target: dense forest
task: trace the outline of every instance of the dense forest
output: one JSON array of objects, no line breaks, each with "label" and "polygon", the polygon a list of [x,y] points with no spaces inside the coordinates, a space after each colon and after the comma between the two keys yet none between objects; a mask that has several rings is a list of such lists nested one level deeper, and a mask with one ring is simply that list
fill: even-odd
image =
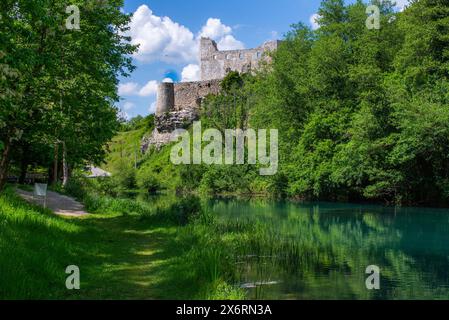
[{"label": "dense forest", "polygon": [[365,28],[366,8],[361,1],[345,7],[342,0],[324,1],[320,10],[319,30],[312,32],[300,24],[295,26],[274,58],[273,71],[258,76],[253,83],[248,84],[248,90],[256,95],[252,125],[259,127],[276,127],[281,131],[281,175],[286,181],[275,181],[282,187],[281,191],[293,196],[298,195],[315,198],[359,198],[379,199],[401,203],[434,204],[447,201],[449,189],[449,111],[448,107],[449,5],[446,1],[432,0],[414,1],[404,12],[394,13],[391,1],[374,1],[381,9],[380,30]]},{"label": "dense forest", "polygon": [[267,193],[295,198],[355,201],[365,200],[386,202],[392,204],[447,205],[449,197],[449,3],[441,0],[426,0],[414,1],[402,12],[397,12],[392,1],[373,1],[380,9],[380,29],[367,29],[366,24],[366,5],[361,1],[346,6],[343,0],[324,0],[319,11],[319,28],[315,31],[300,23],[293,26],[272,58],[273,62],[256,75],[240,75],[232,72],[222,83],[223,91],[219,96],[208,97],[203,105],[203,126],[218,128],[275,128],[279,130],[279,173],[273,177],[259,177],[256,166],[193,166],[175,167],[169,163],[168,147],[158,152],[149,152],[137,172],[144,187],[147,180],[162,187],[215,193]]}]

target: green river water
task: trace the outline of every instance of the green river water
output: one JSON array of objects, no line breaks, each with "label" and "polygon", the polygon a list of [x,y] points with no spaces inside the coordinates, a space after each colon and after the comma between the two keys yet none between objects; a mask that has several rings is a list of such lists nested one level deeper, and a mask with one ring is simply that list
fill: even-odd
[{"label": "green river water", "polygon": [[[324,203],[308,203],[304,204],[256,200],[211,200],[206,202],[207,209],[218,217],[222,221],[253,223],[269,229],[269,235],[261,241],[268,242],[264,247],[276,248],[271,251],[252,252],[243,250],[236,252],[235,261],[239,277],[239,285],[247,289],[249,298],[264,299],[449,299],[449,210],[418,208],[389,208],[371,205]],[[368,290],[365,283],[368,276],[365,269],[372,264],[380,268],[380,290]],[[254,241],[258,239],[256,234]]]}]

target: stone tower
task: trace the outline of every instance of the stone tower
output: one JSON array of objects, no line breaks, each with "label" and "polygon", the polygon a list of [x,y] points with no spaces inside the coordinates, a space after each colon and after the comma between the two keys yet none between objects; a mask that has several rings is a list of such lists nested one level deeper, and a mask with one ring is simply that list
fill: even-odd
[{"label": "stone tower", "polygon": [[165,82],[161,82],[158,87],[157,97],[156,116],[160,116],[168,112],[174,111],[173,110],[175,105],[174,84],[174,83]]}]

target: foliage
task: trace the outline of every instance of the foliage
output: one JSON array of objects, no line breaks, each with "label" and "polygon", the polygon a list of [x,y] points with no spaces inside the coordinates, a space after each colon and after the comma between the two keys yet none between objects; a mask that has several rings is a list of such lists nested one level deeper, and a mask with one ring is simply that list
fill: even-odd
[{"label": "foliage", "polygon": [[150,172],[143,171],[139,171],[137,178],[137,184],[140,189],[146,191],[150,194],[154,194],[161,190],[162,188],[160,181],[158,179],[155,175]]},{"label": "foliage", "polygon": [[[1,9],[0,78],[2,91],[0,95],[0,138],[6,145],[0,165],[0,190],[4,186],[10,161],[26,163],[27,159],[22,156],[27,153],[29,147],[33,146],[35,154],[42,154],[41,149],[55,152],[45,152],[46,159],[34,159],[43,166],[48,166],[52,160],[57,162],[57,156],[64,154],[65,168],[73,168],[86,162],[99,164],[105,155],[105,143],[111,139],[118,128],[117,117],[117,108],[113,105],[118,100],[117,89],[118,77],[128,75],[133,69],[130,56],[137,48],[129,43],[130,39],[124,35],[131,17],[119,10],[124,1],[115,0],[93,6],[90,0],[81,0],[76,2],[80,9],[81,22],[80,27],[82,31],[69,30],[64,27],[68,16],[64,13],[68,3],[64,1],[51,1],[47,0],[36,2],[7,0],[2,2]],[[65,170],[63,175],[67,178],[70,170]]]},{"label": "foliage", "polygon": [[136,188],[136,171],[132,164],[125,162],[120,162],[115,172],[113,172],[113,178],[117,187],[122,189],[123,190],[131,190]]},{"label": "foliage", "polygon": [[319,28],[314,31],[301,24],[294,25],[272,57],[273,62],[254,76],[242,76],[232,71],[222,82],[222,93],[205,99],[202,121],[208,126],[218,128],[275,128],[279,130],[280,166],[276,177],[258,177],[253,170],[243,167],[237,168],[212,166],[181,170],[181,180],[192,187],[206,192],[221,193],[232,190],[239,193],[260,189],[273,194],[312,199],[349,200],[371,199],[389,202],[439,205],[448,203],[447,112],[449,43],[447,37],[449,5],[439,1],[423,0],[414,2],[402,12],[396,12],[391,1],[373,1],[381,10],[381,30],[366,29],[366,6],[361,0],[346,6],[342,0],[324,0],[319,11]]},{"label": "foliage", "polygon": [[224,132],[226,129],[239,128],[243,129],[247,127],[250,98],[244,90],[243,85],[245,80],[250,81],[251,76],[245,75],[241,75],[237,72],[230,72],[221,82],[222,93],[218,95],[210,95],[203,101],[202,106],[201,115],[202,125],[206,128],[214,128]]},{"label": "foliage", "polygon": [[154,115],[149,115],[145,117],[139,115],[135,117],[121,123],[121,131],[124,132],[137,130],[141,129],[145,129],[147,131],[151,131],[151,130],[154,125]]}]

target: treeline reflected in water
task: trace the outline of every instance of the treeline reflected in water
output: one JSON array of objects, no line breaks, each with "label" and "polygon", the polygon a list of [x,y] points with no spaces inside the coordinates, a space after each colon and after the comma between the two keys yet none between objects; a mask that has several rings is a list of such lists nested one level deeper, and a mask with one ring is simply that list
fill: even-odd
[{"label": "treeline reflected in water", "polygon": [[[237,272],[238,283],[247,290],[250,298],[264,299],[449,299],[449,211],[417,208],[404,208],[400,209],[348,204],[318,203],[301,204],[258,200],[209,200],[202,202],[207,211],[217,216],[216,230],[233,238],[233,255]],[[369,265],[378,265],[381,270],[381,290],[366,290],[365,281],[368,276],[365,271]]]}]

